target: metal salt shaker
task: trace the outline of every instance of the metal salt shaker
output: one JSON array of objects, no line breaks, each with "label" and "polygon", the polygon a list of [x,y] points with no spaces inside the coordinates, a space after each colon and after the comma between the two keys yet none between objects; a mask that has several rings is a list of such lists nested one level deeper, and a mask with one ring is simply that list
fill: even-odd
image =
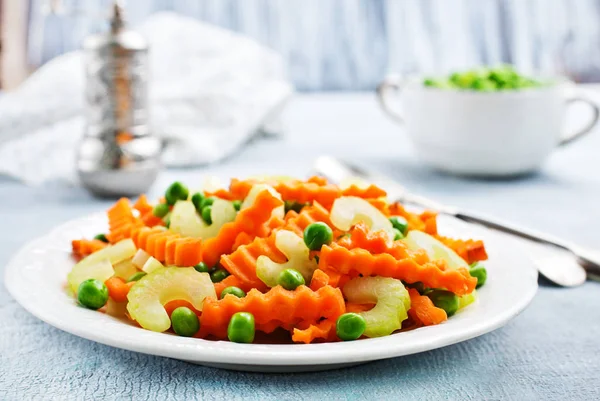
[{"label": "metal salt shaker", "polygon": [[95,195],[104,197],[133,196],[146,191],[154,181],[159,171],[161,145],[160,140],[152,135],[149,125],[147,84],[148,76],[148,46],[144,38],[137,32],[126,29],[120,5],[116,2],[113,7],[110,32],[89,37],[84,44],[86,59],[86,78],[87,128],[78,152],[77,169],[83,185]]}]

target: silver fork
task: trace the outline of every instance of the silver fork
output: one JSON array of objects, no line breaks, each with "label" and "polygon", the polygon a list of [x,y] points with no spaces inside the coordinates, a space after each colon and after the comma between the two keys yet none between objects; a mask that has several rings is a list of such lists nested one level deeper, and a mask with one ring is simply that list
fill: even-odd
[{"label": "silver fork", "polygon": [[571,287],[583,284],[587,278],[586,271],[595,275],[600,275],[600,253],[579,246],[563,239],[514,224],[502,222],[491,217],[464,211],[452,206],[445,205],[425,197],[408,192],[403,186],[387,176],[369,171],[352,164],[327,156],[321,156],[315,162],[313,167],[316,172],[324,176],[333,182],[338,182],[351,177],[358,177],[386,189],[390,198],[406,204],[411,204],[457,218],[464,221],[477,224],[515,236],[539,243],[553,246],[566,252],[569,257],[554,256],[548,257],[537,252],[534,258],[538,260],[538,271],[548,279],[558,285]]}]

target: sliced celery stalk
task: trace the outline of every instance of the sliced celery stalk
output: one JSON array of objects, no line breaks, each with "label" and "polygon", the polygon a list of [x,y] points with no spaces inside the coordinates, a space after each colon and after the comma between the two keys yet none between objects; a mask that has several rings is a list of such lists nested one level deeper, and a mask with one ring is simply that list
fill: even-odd
[{"label": "sliced celery stalk", "polygon": [[358,303],[376,303],[375,307],[369,311],[358,313],[366,320],[366,328],[364,335],[368,337],[379,337],[388,335],[401,328],[402,322],[408,317],[407,312],[410,307],[410,296],[401,281],[396,279],[376,276],[378,277],[360,277],[350,280],[343,288],[343,293],[345,297],[349,302]]}]

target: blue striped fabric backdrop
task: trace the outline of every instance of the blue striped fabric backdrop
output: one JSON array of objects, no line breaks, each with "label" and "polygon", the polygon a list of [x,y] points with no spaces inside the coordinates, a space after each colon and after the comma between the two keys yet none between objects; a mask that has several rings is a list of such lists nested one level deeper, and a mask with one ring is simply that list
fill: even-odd
[{"label": "blue striped fabric backdrop", "polygon": [[[580,81],[600,80],[600,0],[196,0],[129,0],[126,6],[131,23],[138,23],[156,10],[170,10],[246,34],[279,51],[287,62],[290,75],[298,89],[310,91],[321,90],[357,90],[373,88],[388,71],[407,73],[421,72],[440,73],[481,64],[513,63],[526,72],[534,70],[565,73]],[[29,0],[31,4],[29,31],[29,60],[35,66],[63,52],[78,48],[86,34],[103,29],[105,24],[95,17],[107,10],[110,2],[106,0],[64,0],[65,9],[85,15],[48,15],[42,11],[48,0]]]}]

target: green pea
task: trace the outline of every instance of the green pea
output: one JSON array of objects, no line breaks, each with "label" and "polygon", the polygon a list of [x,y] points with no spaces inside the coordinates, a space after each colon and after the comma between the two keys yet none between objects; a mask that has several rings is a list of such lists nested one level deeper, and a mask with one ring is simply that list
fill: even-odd
[{"label": "green pea", "polygon": [[168,205],[173,205],[179,200],[187,200],[189,195],[189,191],[187,187],[182,184],[182,183],[177,181],[170,185],[167,189],[165,193],[165,198]]},{"label": "green pea", "polygon": [[171,318],[171,322],[173,330],[177,335],[186,337],[190,337],[197,333],[200,327],[200,323],[197,316],[190,308],[186,307],[177,307],[172,313]]},{"label": "green pea", "polygon": [[389,218],[389,219],[392,224],[394,228],[398,229],[403,236],[408,232],[408,223],[407,221],[404,217],[400,216],[393,216]]},{"label": "green pea", "polygon": [[476,288],[479,288],[484,285],[487,279],[487,271],[485,267],[481,264],[477,263],[473,263],[469,271],[470,275],[477,278],[477,283]]},{"label": "green pea", "polygon": [[240,200],[235,200],[233,201],[232,202],[232,203],[236,211],[240,211],[242,203]]},{"label": "green pea", "polygon": [[131,282],[140,280],[143,277],[148,273],[141,271],[139,271],[130,276],[127,280],[127,282]]},{"label": "green pea", "polygon": [[298,213],[306,206],[309,204],[305,203],[301,203],[294,201],[293,201],[288,200],[284,202],[284,207],[285,213],[290,212],[288,211],[292,210]]},{"label": "green pea", "polygon": [[201,262],[194,266],[195,270],[201,273],[210,273],[216,269],[214,267],[210,267],[203,262]]},{"label": "green pea", "polygon": [[356,313],[345,313],[338,318],[336,322],[336,333],[339,338],[344,341],[356,340],[363,334],[366,328],[366,322],[364,318],[360,315]]},{"label": "green pea", "polygon": [[304,241],[307,246],[310,250],[320,250],[322,246],[331,243],[333,237],[333,233],[331,228],[326,224],[322,222],[313,223],[306,227],[303,234]]},{"label": "green pea", "polygon": [[478,91],[486,92],[495,91],[497,88],[497,84],[493,81],[485,79],[477,79],[472,83],[471,88]]},{"label": "green pea", "polygon": [[394,234],[395,232],[393,240],[395,240],[394,241],[402,239],[405,237],[402,233],[401,231],[396,228],[393,228]]},{"label": "green pea", "polygon": [[169,205],[161,203],[158,203],[153,209],[153,215],[157,217],[162,218],[166,216],[169,212],[170,210]]},{"label": "green pea", "polygon": [[293,269],[285,269],[278,275],[277,283],[287,290],[294,290],[298,287],[305,284],[304,277],[297,270]]},{"label": "green pea", "polygon": [[103,242],[107,243],[109,242],[105,234],[96,234],[98,235],[94,236],[94,239],[99,240]]},{"label": "green pea", "polygon": [[201,212],[202,208],[202,202],[203,202],[205,198],[204,197],[201,193],[197,192],[198,193],[194,193],[191,198],[191,201],[195,207],[198,212]]},{"label": "green pea", "polygon": [[87,308],[96,310],[102,307],[107,303],[109,295],[106,285],[102,282],[96,279],[88,279],[81,283],[78,288],[77,298],[79,303],[83,306]]},{"label": "green pea", "polygon": [[418,281],[419,282],[411,283],[404,283],[405,287],[416,289],[422,296],[426,291],[427,289],[422,282]]},{"label": "green pea", "polygon": [[254,341],[255,331],[255,320],[253,314],[246,312],[236,312],[231,318],[228,327],[227,333],[230,341],[238,343],[251,343]]},{"label": "green pea", "polygon": [[233,286],[229,286],[222,290],[220,298],[222,299],[228,294],[230,294],[239,298],[242,298],[246,296],[246,294],[243,290],[238,287]]},{"label": "green pea", "polygon": [[229,272],[223,268],[219,268],[210,273],[211,282],[216,283],[220,282],[229,276]]},{"label": "green pea", "polygon": [[459,307],[459,298],[453,293],[449,291],[445,290],[436,289],[426,293],[425,295],[429,297],[435,306],[445,310],[448,316],[449,317],[455,314]]},{"label": "green pea", "polygon": [[204,198],[202,202],[201,203],[201,209],[203,209],[208,206],[210,206],[214,203],[215,199],[214,197],[207,197],[209,198]]},{"label": "green pea", "polygon": [[212,206],[208,205],[210,206],[207,206],[203,207],[201,214],[202,219],[207,223],[205,224],[211,225],[212,223],[211,210],[212,212]]}]

